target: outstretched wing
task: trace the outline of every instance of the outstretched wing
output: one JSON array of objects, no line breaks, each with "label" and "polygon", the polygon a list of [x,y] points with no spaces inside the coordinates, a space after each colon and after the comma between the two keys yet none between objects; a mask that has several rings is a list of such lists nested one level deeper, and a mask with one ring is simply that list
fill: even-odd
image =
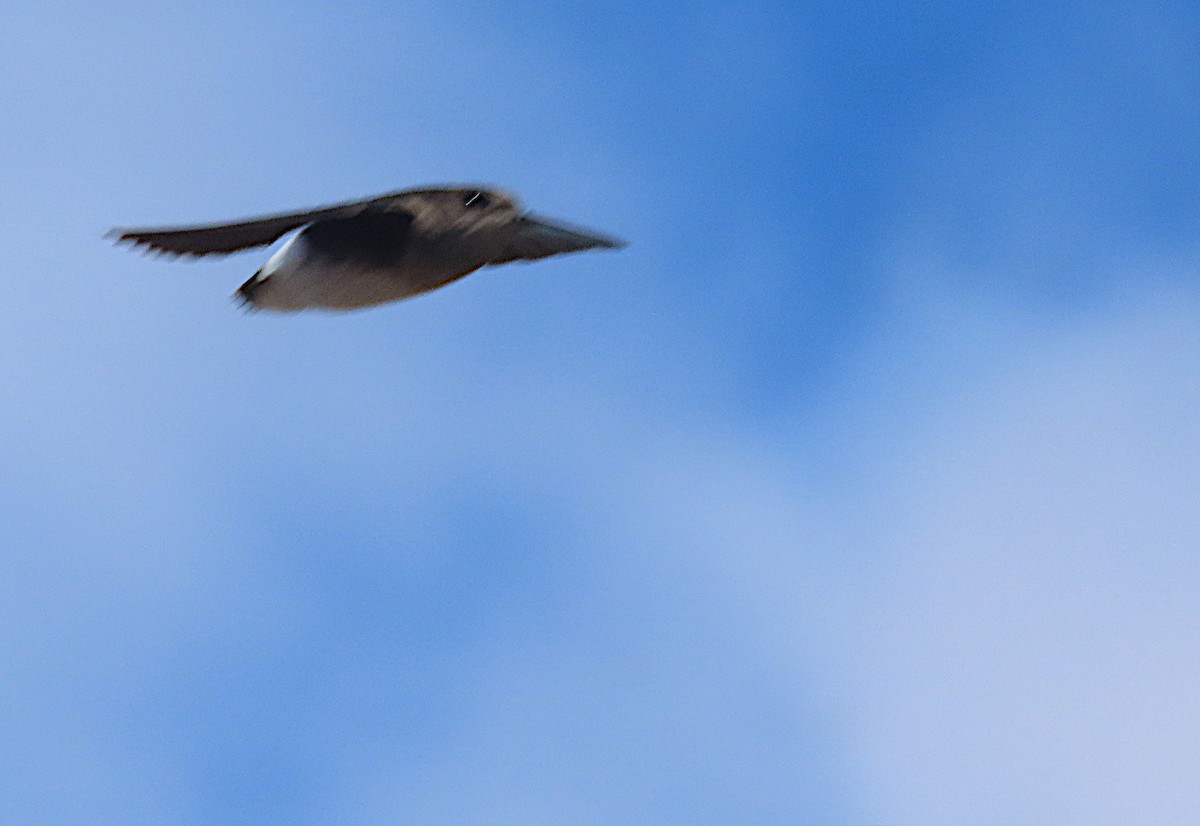
[{"label": "outstretched wing", "polygon": [[265,216],[228,223],[173,227],[145,228],[114,228],[105,235],[138,247],[169,254],[199,256],[211,254],[225,254],[244,249],[269,245],[287,233],[317,220],[350,218],[369,210],[384,212],[402,209],[400,202],[405,191],[305,211]]},{"label": "outstretched wing", "polygon": [[624,241],[594,231],[572,226],[563,222],[549,220],[527,213],[514,221],[510,228],[510,233],[500,254],[488,262],[492,264],[501,264],[517,260],[534,260],[558,254],[597,248],[617,249],[626,246]]}]

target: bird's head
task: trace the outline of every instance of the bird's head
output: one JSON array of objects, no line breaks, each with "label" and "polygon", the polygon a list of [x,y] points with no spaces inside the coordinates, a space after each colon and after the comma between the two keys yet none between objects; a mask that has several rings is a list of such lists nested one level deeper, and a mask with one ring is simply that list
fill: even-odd
[{"label": "bird's head", "polygon": [[416,227],[429,232],[442,231],[466,236],[495,233],[512,224],[519,216],[521,211],[516,198],[499,190],[480,186],[464,185],[463,186],[413,191],[409,196]]}]

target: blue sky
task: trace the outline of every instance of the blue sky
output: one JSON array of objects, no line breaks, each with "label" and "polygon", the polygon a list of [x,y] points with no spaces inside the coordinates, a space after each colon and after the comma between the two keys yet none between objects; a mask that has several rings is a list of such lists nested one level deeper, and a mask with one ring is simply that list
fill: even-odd
[{"label": "blue sky", "polygon": [[[614,823],[723,824],[1194,823],[1200,815],[1197,607],[1200,601],[1200,116],[1200,12],[1187,2],[1109,3],[512,4],[440,3],[45,4],[0,7],[0,224],[5,300],[0,303],[0,543],[0,820],[6,823]],[[411,301],[350,315],[241,315],[228,296],[266,254],[185,263],[139,257],[100,241],[108,226],[228,219],[434,182],[480,180],[517,190],[535,210],[627,237],[629,249],[492,269]]]}]

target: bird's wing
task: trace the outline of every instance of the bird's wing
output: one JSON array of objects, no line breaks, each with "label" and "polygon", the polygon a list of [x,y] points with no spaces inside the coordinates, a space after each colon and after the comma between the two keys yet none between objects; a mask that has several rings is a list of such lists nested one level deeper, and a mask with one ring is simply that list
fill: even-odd
[{"label": "bird's wing", "polygon": [[564,223],[543,218],[526,213],[514,222],[509,238],[501,253],[490,260],[490,264],[501,264],[517,260],[534,260],[558,254],[597,248],[620,248],[625,246],[625,242],[615,238]]},{"label": "bird's wing", "polygon": [[410,211],[398,207],[386,210],[369,208],[351,217],[336,216],[316,219],[303,232],[307,244],[315,255],[335,261],[351,261],[363,266],[378,267],[395,266],[400,262],[409,243],[414,217]]},{"label": "bird's wing", "polygon": [[105,236],[151,250],[169,254],[200,256],[210,254],[222,254],[270,244],[289,232],[317,220],[350,218],[369,210],[385,212],[401,209],[400,203],[403,192],[400,192],[306,211],[265,216],[229,223],[173,227],[147,228],[113,228]]}]

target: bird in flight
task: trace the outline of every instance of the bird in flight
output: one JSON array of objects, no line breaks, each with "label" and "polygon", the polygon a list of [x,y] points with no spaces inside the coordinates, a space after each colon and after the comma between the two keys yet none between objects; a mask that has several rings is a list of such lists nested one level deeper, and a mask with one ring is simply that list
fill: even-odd
[{"label": "bird in flight", "polygon": [[175,256],[217,255],[271,244],[288,233],[299,230],[267,260],[263,267],[237,289],[236,295],[247,307],[283,311],[317,308],[349,310],[407,298],[450,283],[482,267],[596,248],[620,249],[625,244],[618,239],[523,211],[515,197],[496,190],[473,186],[410,189],[309,210],[207,225],[148,228],[115,228],[106,235],[149,251]]}]

